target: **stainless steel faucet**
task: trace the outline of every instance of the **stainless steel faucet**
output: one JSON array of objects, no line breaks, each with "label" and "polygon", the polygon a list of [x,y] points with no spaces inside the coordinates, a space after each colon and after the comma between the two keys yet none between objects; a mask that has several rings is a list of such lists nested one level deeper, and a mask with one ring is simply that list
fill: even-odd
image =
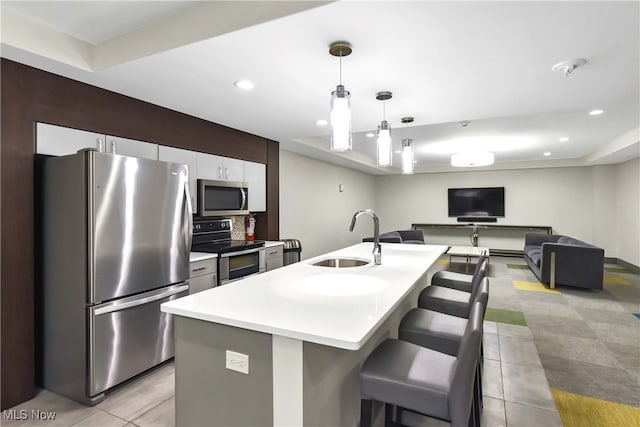
[{"label": "stainless steel faucet", "polygon": [[349,231],[353,232],[357,218],[361,215],[366,213],[372,216],[374,224],[374,244],[372,254],[373,252],[374,261],[375,265],[381,265],[381,247],[379,239],[379,220],[377,216],[373,210],[369,209],[364,209],[358,211],[353,215]]}]

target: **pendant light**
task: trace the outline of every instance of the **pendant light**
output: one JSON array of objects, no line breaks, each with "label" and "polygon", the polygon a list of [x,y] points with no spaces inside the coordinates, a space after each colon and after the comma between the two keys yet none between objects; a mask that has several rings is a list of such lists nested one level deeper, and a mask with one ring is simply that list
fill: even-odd
[{"label": "pendant light", "polygon": [[386,119],[385,101],[392,98],[392,92],[384,91],[376,94],[376,99],[383,101],[383,119],[378,127],[377,150],[377,165],[380,167],[387,167],[392,165],[392,143],[390,131],[391,129]]},{"label": "pendant light", "polygon": [[[414,151],[413,140],[409,138],[402,140],[402,150],[401,154],[402,160],[402,174],[414,174]],[[401,119],[401,122],[407,125],[415,120],[413,117],[405,117]]]},{"label": "pendant light", "polygon": [[332,128],[331,143],[331,151],[335,151],[339,152],[352,150],[351,121],[350,92],[346,90],[342,84],[342,58],[351,54],[352,48],[348,42],[341,41],[330,44],[329,54],[339,57],[340,61],[340,77],[339,84],[331,94],[331,110],[330,119]]}]

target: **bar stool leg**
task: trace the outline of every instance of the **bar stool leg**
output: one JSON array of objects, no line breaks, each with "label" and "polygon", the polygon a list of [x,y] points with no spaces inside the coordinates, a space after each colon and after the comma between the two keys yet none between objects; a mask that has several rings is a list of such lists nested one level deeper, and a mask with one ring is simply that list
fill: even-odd
[{"label": "bar stool leg", "polygon": [[361,399],[361,410],[360,423],[360,427],[371,427],[372,423],[372,399]]}]

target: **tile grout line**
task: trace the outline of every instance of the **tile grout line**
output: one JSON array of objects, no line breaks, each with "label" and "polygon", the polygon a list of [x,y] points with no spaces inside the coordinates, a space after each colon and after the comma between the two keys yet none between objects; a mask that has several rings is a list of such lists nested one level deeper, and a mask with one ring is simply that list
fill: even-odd
[{"label": "tile grout line", "polygon": [[162,401],[148,410],[139,415],[132,420],[127,420],[127,422],[134,423],[134,421],[139,419],[145,415],[146,414],[155,409],[161,405],[175,397],[175,394]]}]

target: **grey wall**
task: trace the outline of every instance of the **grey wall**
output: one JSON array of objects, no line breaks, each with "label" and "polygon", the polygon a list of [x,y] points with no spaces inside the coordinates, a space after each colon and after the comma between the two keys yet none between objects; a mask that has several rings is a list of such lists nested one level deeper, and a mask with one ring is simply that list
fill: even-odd
[{"label": "grey wall", "polygon": [[[348,230],[352,216],[357,210],[365,208],[375,208],[375,181],[373,176],[357,171],[316,160],[280,149],[280,235],[282,239],[289,238],[299,239],[302,244],[302,258],[305,259],[360,242],[362,238],[373,234],[373,226],[370,218],[360,218],[353,233]],[[339,184],[343,184],[344,192],[338,192]]]},{"label": "grey wall", "polygon": [[[498,220],[498,224],[527,225],[551,225],[555,233],[566,234],[604,247],[606,256],[619,258],[640,267],[640,158],[616,165],[491,171],[466,170],[460,172],[381,176],[369,175],[280,150],[280,229],[282,238],[300,238],[303,245],[303,257],[307,258],[358,242],[363,237],[371,234],[370,220],[363,218],[356,228],[356,233],[348,233],[350,216],[358,209],[372,206],[380,217],[381,232],[409,228],[412,223],[454,223],[455,219],[447,216],[447,188],[456,187],[505,186],[506,217]],[[468,244],[468,232],[451,240],[460,239],[460,244]],[[339,194],[337,186],[344,183],[345,192]],[[508,248],[515,240],[508,240],[503,247]]]},{"label": "grey wall", "polygon": [[498,224],[527,225],[551,225],[556,233],[569,235],[604,247],[607,257],[618,257],[636,265],[640,262],[639,246],[640,221],[639,206],[640,183],[638,168],[640,160],[636,159],[619,165],[492,171],[471,171],[443,173],[418,174],[410,176],[376,176],[377,205],[376,210],[380,215],[383,230],[407,228],[413,223],[454,223],[456,218],[447,218],[447,189],[455,187],[474,187],[505,186],[505,218],[498,219]]},{"label": "grey wall", "polygon": [[618,257],[637,266],[640,266],[640,158],[636,158],[616,166],[616,194],[617,206],[615,220],[617,249]]}]

